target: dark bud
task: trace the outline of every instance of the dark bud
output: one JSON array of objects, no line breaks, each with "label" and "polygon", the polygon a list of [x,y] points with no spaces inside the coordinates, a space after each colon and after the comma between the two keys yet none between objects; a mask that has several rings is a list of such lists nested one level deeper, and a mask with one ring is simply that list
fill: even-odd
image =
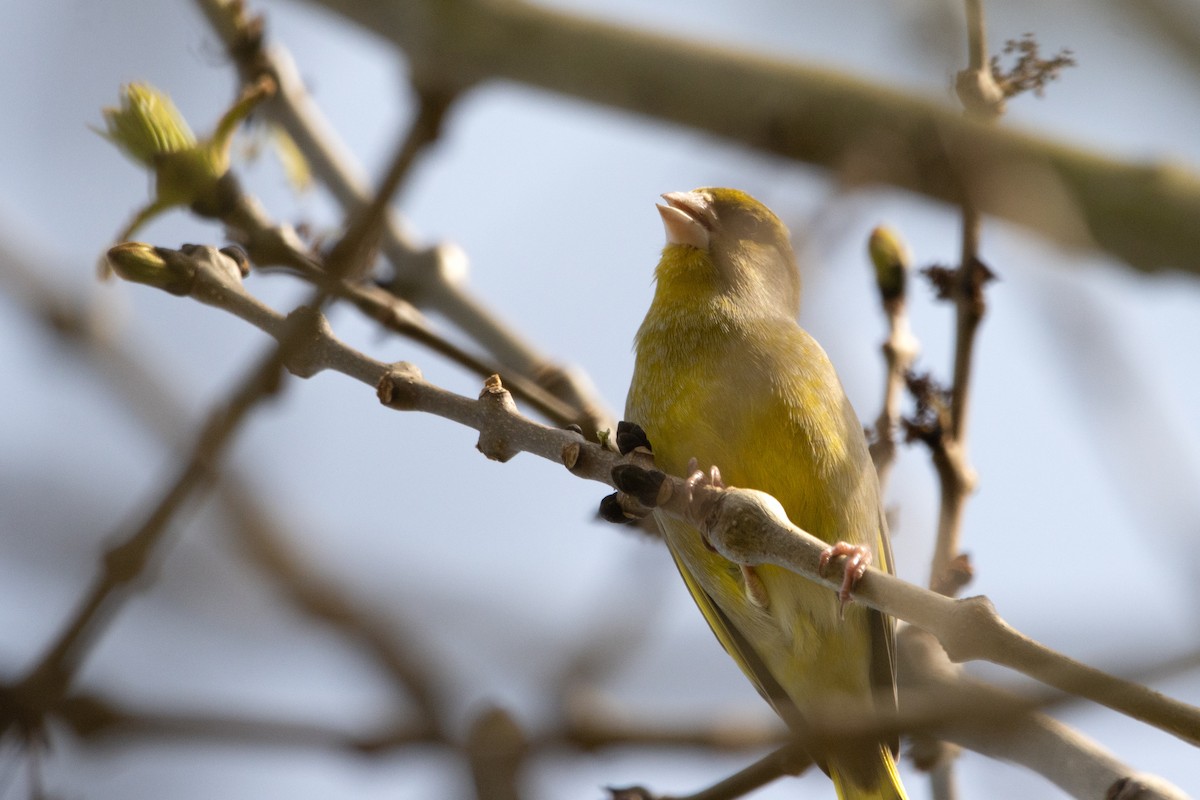
[{"label": "dark bud", "polygon": [[236,245],[231,245],[220,249],[220,253],[227,256],[234,261],[237,266],[242,277],[248,276],[251,270],[250,261],[245,251],[240,247]]},{"label": "dark bud", "polygon": [[644,429],[640,425],[627,421],[619,421],[617,427],[616,442],[618,450],[622,455],[626,455],[638,447],[643,447],[649,451],[653,450]]},{"label": "dark bud", "polygon": [[624,510],[619,502],[618,493],[613,493],[603,498],[600,503],[599,508],[599,516],[606,521],[615,524],[632,524],[635,520],[626,515]]},{"label": "dark bud", "polygon": [[997,279],[997,275],[982,261],[976,257],[972,257],[965,270],[967,278],[964,284],[964,270],[936,264],[921,270],[934,289],[937,299],[947,301],[957,301],[961,298],[966,300],[968,309],[976,317],[982,317],[985,307],[983,291],[987,284]]},{"label": "dark bud", "polygon": [[907,273],[911,259],[907,247],[898,232],[886,226],[877,226],[870,234],[868,245],[868,252],[875,270],[875,276],[882,300],[886,303],[902,300],[906,292]]},{"label": "dark bud", "polygon": [[195,264],[177,251],[137,242],[125,242],[110,248],[107,254],[107,263],[114,273],[126,280],[144,284],[161,289],[177,296],[184,296],[190,293],[195,281]]},{"label": "dark bud", "polygon": [[910,371],[906,376],[907,387],[915,402],[915,409],[913,415],[902,420],[906,443],[921,442],[932,448],[936,448],[942,446],[942,437],[949,424],[950,390],[938,384],[929,373],[916,373]]},{"label": "dark bud", "polygon": [[970,263],[970,282],[967,288],[971,312],[977,319],[982,317],[986,309],[986,303],[984,293],[984,289],[988,283],[997,280],[997,275],[980,258],[974,257]]},{"label": "dark bud", "polygon": [[935,264],[925,268],[921,271],[935,291],[935,296],[940,300],[950,300],[954,299],[958,273],[957,269],[939,264]]},{"label": "dark bud", "polygon": [[622,492],[633,498],[646,507],[652,508],[657,506],[660,489],[666,476],[661,471],[644,469],[634,465],[622,464],[614,467],[611,472],[611,476],[616,487]]}]

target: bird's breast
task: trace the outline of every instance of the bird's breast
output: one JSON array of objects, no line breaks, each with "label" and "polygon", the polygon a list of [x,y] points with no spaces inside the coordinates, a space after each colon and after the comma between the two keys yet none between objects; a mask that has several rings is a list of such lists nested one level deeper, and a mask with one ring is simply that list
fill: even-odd
[{"label": "bird's breast", "polygon": [[649,318],[638,335],[636,364],[625,416],[645,429],[660,469],[681,476],[690,458],[696,458],[702,468],[716,465],[728,485],[764,490],[780,500],[793,522],[827,541],[861,538],[847,529],[857,509],[867,456],[859,425],[823,352],[798,326],[747,326],[708,318],[688,324],[675,320],[666,323]]}]

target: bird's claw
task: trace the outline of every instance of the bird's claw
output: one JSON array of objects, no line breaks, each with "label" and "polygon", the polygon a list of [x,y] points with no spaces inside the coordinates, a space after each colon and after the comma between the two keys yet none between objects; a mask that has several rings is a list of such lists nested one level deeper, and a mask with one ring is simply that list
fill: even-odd
[{"label": "bird's claw", "polygon": [[[707,472],[700,469],[698,460],[694,457],[688,461],[684,483],[686,500],[688,505],[686,513],[690,521],[702,532],[707,529],[707,520],[714,507],[715,495],[708,490],[721,490],[727,488],[716,465],[711,466]],[[706,548],[711,552],[717,551],[705,534],[702,533],[702,540]]]},{"label": "bird's claw", "polygon": [[696,488],[708,488],[721,489],[726,488],[719,470],[714,464],[707,473],[699,468],[699,461],[694,457],[689,460],[686,471],[688,476],[685,481],[687,489],[689,502],[693,500]]},{"label": "bird's claw", "polygon": [[628,501],[628,496],[619,492],[605,496],[599,504],[598,515],[602,520],[615,524],[635,524],[649,512]]},{"label": "bird's claw", "polygon": [[845,607],[852,601],[851,593],[865,574],[872,559],[872,553],[869,547],[840,541],[821,552],[817,571],[823,576],[831,560],[842,555],[847,559],[844,566],[843,581],[839,591],[839,616],[844,616]]}]

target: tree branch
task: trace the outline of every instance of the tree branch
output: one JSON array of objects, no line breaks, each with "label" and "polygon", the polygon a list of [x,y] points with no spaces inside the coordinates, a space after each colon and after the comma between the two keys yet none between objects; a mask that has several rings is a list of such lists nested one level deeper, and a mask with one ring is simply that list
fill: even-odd
[{"label": "tree branch", "polygon": [[[612,427],[610,414],[583,373],[556,364],[523,339],[469,292],[466,282],[466,255],[452,243],[421,248],[398,214],[390,211],[382,231],[381,248],[395,271],[386,288],[393,293],[423,307],[433,308],[459,327],[497,359],[512,383],[519,378],[542,388],[569,410],[566,414],[592,438],[598,430]],[[277,44],[266,47],[260,18],[248,16],[241,0],[196,0],[246,82],[251,84],[267,74],[280,88],[264,106],[262,111],[292,137],[320,180],[349,213],[368,204],[369,196],[362,172],[309,95],[287,50]],[[457,87],[415,76],[414,85],[422,96],[454,96]],[[554,407],[552,402],[539,401],[543,407]],[[525,389],[526,396],[535,397],[535,393]]]},{"label": "tree branch", "polygon": [[907,309],[907,283],[912,258],[898,232],[879,225],[871,233],[868,244],[868,251],[873,265],[882,308],[888,323],[888,335],[881,348],[885,358],[886,370],[883,401],[871,435],[870,452],[879,481],[881,497],[885,492],[896,453],[896,435],[901,419],[901,404],[906,378],[919,352],[919,343],[911,330]]},{"label": "tree branch", "polygon": [[198,436],[188,459],[138,525],[116,545],[104,554],[101,571],[57,637],[37,663],[12,690],[13,708],[0,718],[0,730],[15,722],[30,727],[39,727],[45,710],[54,706],[69,689],[85,653],[122,604],[132,594],[132,587],[158,549],[176,514],[198,489],[213,481],[217,462],[247,415],[261,400],[275,391],[279,384],[285,346],[295,349],[300,341],[286,338],[247,373],[227,402],[213,410]]},{"label": "tree branch", "polygon": [[124,708],[97,694],[74,694],[63,699],[52,711],[82,739],[115,739],[142,740],[159,743],[166,739],[182,740],[191,743],[205,740],[225,744],[303,747],[348,751],[363,755],[373,755],[416,744],[427,744],[438,740],[422,725],[381,730],[366,736],[356,736],[333,727],[292,721],[284,722],[243,716],[210,714],[177,710],[171,711],[132,710]]},{"label": "tree branch", "polygon": [[950,709],[962,709],[965,713],[948,713],[936,731],[939,738],[990,756],[1021,765],[1051,780],[1071,796],[1081,798],[1111,797],[1110,789],[1122,781],[1135,781],[1155,789],[1137,797],[1185,798],[1185,794],[1156,777],[1141,775],[1098,744],[1036,709],[1062,702],[1062,697],[1044,693],[1039,697],[1022,696],[987,685],[967,675],[959,666],[950,663],[943,648],[929,632],[906,625],[898,635],[900,689],[904,704],[936,708],[943,713]]},{"label": "tree branch", "polygon": [[981,213],[994,214],[1068,245],[1101,247],[1139,270],[1151,272],[1167,268],[1200,273],[1200,199],[1200,174],[1174,165],[1125,163],[1070,144],[967,119],[945,106],[832,71],[723,46],[655,34],[511,0],[388,0],[307,0],[337,12],[395,43],[408,56],[412,71],[459,88],[489,80],[511,80],[700,130],[758,149],[829,169],[842,181],[855,185],[885,183],[957,205],[962,183],[969,185]]}]

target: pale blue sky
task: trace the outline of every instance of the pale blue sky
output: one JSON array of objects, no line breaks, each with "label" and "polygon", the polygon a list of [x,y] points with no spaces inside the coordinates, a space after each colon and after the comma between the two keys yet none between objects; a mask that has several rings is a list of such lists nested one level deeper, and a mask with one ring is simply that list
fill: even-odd
[{"label": "pale blue sky", "polygon": [[[480,458],[470,432],[438,419],[384,411],[370,389],[335,374],[291,386],[251,420],[231,460],[279,511],[304,549],[379,614],[416,629],[461,723],[483,702],[505,703],[534,731],[554,713],[541,692],[562,665],[552,660],[616,619],[646,617],[654,641],[608,682],[618,698],[650,715],[675,721],[767,712],[712,639],[660,547],[588,520],[603,491],[528,455],[501,466]],[[979,572],[971,591],[989,595],[1009,622],[1045,643],[1104,668],[1134,670],[1196,649],[1200,450],[1198,283],[1176,276],[1145,278],[1093,253],[1071,252],[989,219],[982,254],[1000,275],[981,334],[970,452],[982,479],[967,513],[965,541]],[[445,138],[420,168],[402,201],[414,229],[427,241],[454,240],[470,255],[474,291],[552,356],[587,370],[612,409],[620,410],[632,365],[630,341],[646,307],[662,232],[653,205],[661,191],[734,184],[767,201],[796,232],[819,218],[802,256],[806,290],[801,320],[827,347],[862,418],[877,414],[883,330],[863,252],[866,233],[882,219],[902,229],[921,263],[954,259],[959,222],[953,210],[891,190],[839,195],[823,174],[678,129],[510,85],[482,86],[453,109]],[[94,284],[93,261],[147,192],[148,179],[89,129],[126,81],[148,80],[171,94],[198,133],[210,126],[229,99],[234,77],[192,3],[0,2],[0,143],[0,233],[67,291],[95,300],[111,330],[167,376],[189,408],[186,431],[267,344],[263,335],[214,310],[137,286]],[[98,547],[151,499],[175,461],[75,356],[33,330],[15,302],[0,293],[0,370],[5,375],[0,428],[0,670],[9,678],[32,661],[93,570]],[[389,696],[368,662],[295,620],[234,556],[208,506],[191,516],[148,592],[135,600],[87,662],[81,682],[141,706],[231,709],[364,727]],[[989,8],[992,46],[1032,29],[1048,51],[1069,45],[1080,63],[1042,99],[1020,98],[1004,121],[1134,158],[1167,159],[1200,171],[1200,86],[1193,68],[1106,4],[1013,2]],[[619,2],[574,1],[571,9],[839,67],[949,102],[951,77],[965,56],[957,3]],[[423,797],[464,793],[467,778],[424,750],[371,761],[257,748],[128,747],[89,752],[65,741],[45,762],[50,791],[74,797]],[[288,46],[332,123],[370,170],[386,159],[408,113],[403,60],[382,42],[304,4],[265,1],[272,38]],[[739,767],[748,757],[697,758],[653,750],[542,758],[531,776],[534,797],[598,797],[600,785],[643,782],[665,791],[690,791]],[[1200,760],[1193,749],[1152,729],[1080,703],[1060,713],[1131,764],[1200,794]],[[927,456],[915,449],[902,455],[889,501],[898,508],[895,543],[901,577],[923,582],[937,505]],[[340,309],[332,318],[336,333],[382,359],[416,361],[432,381],[471,395],[480,381]],[[339,219],[320,192],[296,199],[269,157],[238,171],[275,216],[330,227]],[[1062,798],[1043,778],[969,754],[960,767],[966,797]],[[918,283],[912,311],[925,365],[945,375],[953,322]],[[176,212],[152,224],[139,237],[161,246],[220,241],[220,230]],[[288,278],[252,276],[248,288],[281,308],[300,294]],[[1162,691],[1200,705],[1200,675],[1163,682]],[[814,797],[833,796],[826,779],[816,774],[801,780]],[[787,780],[754,797],[794,797],[802,790]],[[911,796],[928,796],[922,777],[905,768]],[[23,795],[21,771],[6,788],[0,776],[0,798]],[[14,769],[8,743],[0,773]]]}]

